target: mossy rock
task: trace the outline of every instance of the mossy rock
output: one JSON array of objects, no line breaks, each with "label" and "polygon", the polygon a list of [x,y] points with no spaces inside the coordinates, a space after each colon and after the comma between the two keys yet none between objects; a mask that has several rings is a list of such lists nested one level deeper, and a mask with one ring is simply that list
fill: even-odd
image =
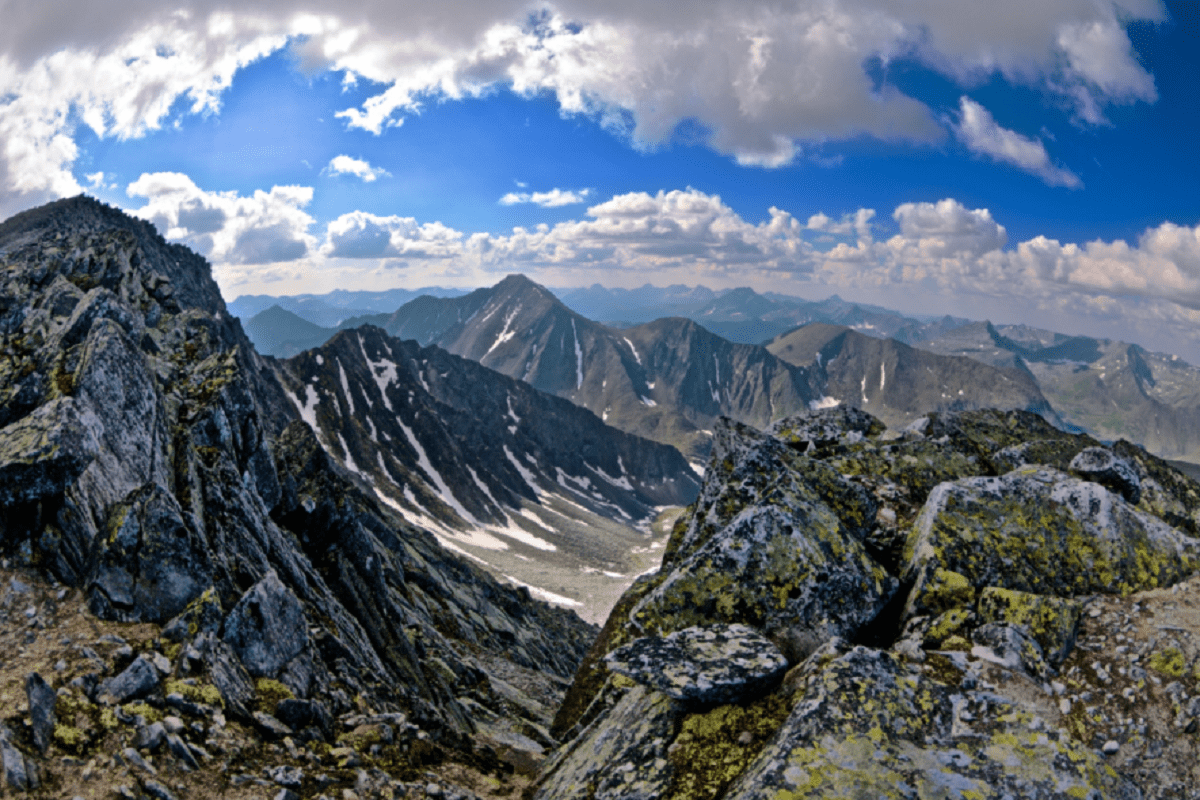
[{"label": "mossy rock", "polygon": [[1006,797],[1040,797],[1064,800],[1074,797],[1136,798],[1139,790],[1106,765],[1098,752],[1072,739],[1066,732],[1034,724],[1034,715],[991,691],[970,690],[931,678],[885,652],[857,646],[824,663],[806,664],[803,694],[796,698],[792,711],[766,747],[723,796],[728,800],[868,797],[873,798],[954,797],[996,800]]},{"label": "mossy rock", "polygon": [[975,589],[991,586],[1067,598],[1096,592],[1125,594],[1172,584],[1192,574],[1200,560],[1200,543],[1126,503],[1123,499],[1095,483],[1080,481],[1054,469],[1026,467],[999,477],[968,478],[940,485],[930,496],[909,535],[905,551],[905,577],[914,583],[906,609],[913,614],[939,592],[938,570],[963,574]]},{"label": "mossy rock", "polygon": [[201,683],[191,684],[179,679],[168,679],[164,686],[164,693],[168,695],[173,694],[178,694],[188,701],[220,708],[225,705],[219,689],[215,685]]},{"label": "mossy rock", "polygon": [[928,648],[936,648],[941,647],[946,650],[944,643],[953,637],[961,638],[962,632],[966,630],[969,623],[972,619],[973,615],[969,608],[954,608],[940,615],[933,620],[924,634],[923,645]]},{"label": "mossy rock", "polygon": [[276,708],[281,701],[295,698],[294,692],[280,681],[268,678],[259,678],[255,681],[256,697],[255,706],[256,710],[269,714],[275,715]]},{"label": "mossy rock", "polygon": [[978,613],[983,622],[1003,622],[1024,627],[1041,647],[1048,663],[1056,667],[1062,664],[1073,648],[1083,605],[1078,601],[995,587],[986,587],[980,595]]},{"label": "mossy rock", "polygon": [[956,609],[967,609],[973,605],[975,598],[975,589],[964,575],[947,569],[935,568],[924,586],[921,594],[911,596],[904,616],[909,617],[919,614],[937,614]]}]

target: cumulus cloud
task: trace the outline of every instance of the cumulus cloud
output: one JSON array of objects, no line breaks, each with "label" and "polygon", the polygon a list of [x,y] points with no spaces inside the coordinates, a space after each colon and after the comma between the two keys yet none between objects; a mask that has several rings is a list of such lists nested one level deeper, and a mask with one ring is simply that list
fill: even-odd
[{"label": "cumulus cloud", "polygon": [[382,216],[356,211],[339,217],[328,224],[323,253],[330,257],[359,259],[372,258],[446,259],[460,256],[463,252],[463,234],[438,222],[420,224],[412,217]]},{"label": "cumulus cloud", "polygon": [[584,203],[592,190],[586,188],[578,191],[571,191],[555,188],[547,192],[532,192],[508,193],[501,197],[498,203],[505,205],[526,204],[530,203],[546,208],[552,208]]},{"label": "cumulus cloud", "polygon": [[390,173],[381,168],[373,168],[367,161],[350,157],[346,155],[339,155],[331,159],[325,170],[332,175],[349,175],[359,178],[365,182],[372,182],[383,176],[390,177]]},{"label": "cumulus cloud", "polygon": [[216,192],[201,190],[187,175],[172,172],[144,173],[125,190],[129,196],[146,198],[148,203],[133,213],[152,222],[169,239],[187,244],[216,262],[235,264],[263,264],[292,261],[303,257],[316,247],[316,239],[307,231],[315,221],[304,209],[311,201],[313,192],[310,187],[292,186],[274,186],[269,192],[258,190],[248,197],[239,196],[236,192]]},{"label": "cumulus cloud", "polygon": [[960,100],[960,113],[958,122],[952,126],[957,138],[973,152],[985,155],[999,162],[1011,164],[1040,177],[1050,186],[1082,187],[1081,179],[1071,171],[1052,164],[1044,145],[1040,140],[1025,137],[1014,131],[1000,126],[989,111],[981,105],[964,96]]},{"label": "cumulus cloud", "polygon": [[1139,64],[1124,29],[1125,20],[1161,20],[1165,12],[1158,0],[1039,0],[965,5],[958,0],[925,0],[903,4],[879,0],[683,0],[674,4],[559,1],[536,6],[505,0],[482,0],[448,14],[445,4],[419,0],[396,8],[360,1],[247,0],[234,10],[213,0],[195,0],[171,6],[140,0],[98,5],[51,0],[6,8],[0,43],[0,213],[81,189],[71,170],[78,155],[72,134],[79,123],[103,137],[130,138],[163,126],[180,100],[188,113],[215,113],[237,69],[292,42],[304,70],[343,70],[350,82],[363,77],[385,88],[340,116],[349,126],[379,133],[430,101],[478,96],[504,85],[525,96],[552,94],[565,114],[589,114],[642,148],[668,143],[683,121],[704,132],[708,145],[744,164],[772,167],[792,162],[806,145],[866,135],[887,140],[931,141],[944,133],[927,104],[871,77],[869,65],[910,57],[967,85],[995,73],[1067,98],[1085,123],[1103,123],[1106,106],[1156,99],[1153,77]]}]

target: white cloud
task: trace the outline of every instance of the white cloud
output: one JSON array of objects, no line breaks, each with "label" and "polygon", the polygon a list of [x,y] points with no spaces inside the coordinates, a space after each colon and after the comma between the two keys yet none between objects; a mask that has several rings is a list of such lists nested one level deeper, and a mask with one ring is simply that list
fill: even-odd
[{"label": "white cloud", "polygon": [[390,173],[382,168],[373,168],[367,161],[353,158],[346,155],[338,155],[331,160],[326,169],[329,174],[336,175],[346,174],[359,178],[365,182],[372,182],[383,176],[390,177]]},{"label": "white cloud", "polygon": [[463,234],[438,222],[419,224],[415,219],[395,216],[382,217],[364,212],[356,211],[339,217],[327,225],[326,241],[321,252],[332,258],[397,258],[444,259],[460,257],[463,252]]},{"label": "white cloud", "polygon": [[126,188],[128,196],[148,198],[148,204],[132,213],[152,221],[168,239],[183,242],[217,263],[242,264],[265,264],[298,260],[309,254],[316,246],[316,239],[307,231],[315,220],[302,209],[312,200],[313,190],[309,187],[293,186],[274,186],[268,193],[258,189],[252,196],[243,197],[234,192],[214,192],[201,190],[188,176],[179,173],[161,172],[144,174]]},{"label": "white cloud", "polygon": [[1041,140],[1027,138],[998,124],[990,112],[981,105],[964,96],[960,100],[960,117],[953,129],[958,139],[972,151],[988,156],[997,161],[1014,165],[1025,171],[1041,177],[1048,185],[1078,188],[1083,185],[1079,177],[1069,170],[1053,165]]},{"label": "white cloud", "polygon": [[506,193],[498,202],[503,205],[510,205],[531,203],[546,208],[552,208],[584,203],[592,190],[586,188],[578,191],[572,191],[555,188],[547,192],[536,192]]},{"label": "white cloud", "polygon": [[923,257],[941,258],[952,257],[977,257],[1003,247],[1007,239],[1006,229],[994,220],[987,209],[968,209],[954,199],[944,199],[936,203],[907,203],[899,205],[892,216],[900,225],[900,234],[892,240],[896,248],[914,248]]},{"label": "white cloud", "polygon": [[870,77],[866,67],[909,54],[958,81],[972,83],[996,72],[1071,100],[1083,121],[1101,123],[1106,105],[1156,99],[1153,78],[1139,64],[1123,27],[1123,20],[1160,20],[1166,15],[1158,0],[1032,0],[971,4],[950,0],[898,3],[881,0],[684,0],[671,4],[563,0],[532,7],[509,0],[484,0],[448,11],[445,3],[420,0],[398,6],[325,0],[248,0],[233,10],[212,0],[197,0],[169,6],[136,0],[98,4],[48,0],[5,8],[0,51],[0,214],[81,189],[71,171],[78,154],[73,138],[77,119],[103,137],[134,138],[170,122],[171,110],[181,99],[189,113],[215,112],[237,69],[294,41],[302,70],[345,69],[348,83],[362,77],[385,85],[385,90],[341,114],[348,125],[377,133],[434,100],[478,96],[505,85],[524,95],[552,94],[565,114],[591,114],[642,148],[667,143],[684,120],[705,131],[709,146],[747,165],[778,166],[792,161],[805,145],[866,135],[882,139],[928,141],[944,135],[926,104]]}]

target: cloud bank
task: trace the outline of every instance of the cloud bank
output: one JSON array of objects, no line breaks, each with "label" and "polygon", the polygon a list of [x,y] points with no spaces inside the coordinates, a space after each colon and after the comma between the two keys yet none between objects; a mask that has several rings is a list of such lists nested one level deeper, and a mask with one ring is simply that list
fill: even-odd
[{"label": "cloud bank", "polygon": [[[927,104],[878,79],[873,66],[910,58],[967,86],[993,75],[1041,89],[1071,106],[1081,124],[1103,124],[1110,105],[1156,100],[1154,79],[1138,62],[1125,30],[1126,20],[1164,20],[1165,12],[1158,0],[1016,0],[1010,3],[964,4],[955,0],[897,3],[880,0],[687,0],[669,5],[612,0],[537,4],[484,0],[446,15],[444,4],[420,0],[394,7],[365,2],[247,0],[235,9],[206,0],[171,6],[140,0],[87,4],[49,0],[6,8],[0,52],[0,215],[55,197],[77,193],[75,128],[84,124],[101,137],[134,138],[165,125],[180,101],[188,114],[216,113],[236,70],[291,43],[304,71],[335,70],[382,85],[380,93],[339,113],[347,126],[378,133],[433,101],[478,96],[504,86],[526,95],[550,94],[566,114],[588,114],[643,149],[662,145],[686,122],[701,132],[706,145],[747,165],[770,167],[790,163],[811,144],[857,137],[923,142],[943,138],[947,129]],[[1053,165],[1040,142],[999,127],[983,108],[964,103],[954,132],[970,149],[1069,187],[1073,173]]]}]

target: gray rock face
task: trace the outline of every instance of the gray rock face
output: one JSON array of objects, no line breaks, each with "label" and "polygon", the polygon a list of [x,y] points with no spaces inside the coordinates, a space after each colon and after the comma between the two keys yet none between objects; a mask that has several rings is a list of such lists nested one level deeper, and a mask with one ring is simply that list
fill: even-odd
[{"label": "gray rock face", "polygon": [[224,639],[233,649],[251,675],[274,677],[291,661],[302,653],[308,646],[308,630],[302,607],[293,593],[271,572],[246,593],[226,618]]},{"label": "gray rock face", "polygon": [[144,621],[163,622],[180,613],[213,582],[213,570],[206,544],[194,527],[186,522],[182,510],[172,495],[160,486],[149,484],[134,492],[113,510],[110,517],[108,538],[98,541],[95,565],[88,582],[90,607],[100,616],[125,621]]},{"label": "gray rock face", "polygon": [[28,416],[0,429],[0,492],[0,503],[7,505],[29,502],[62,492],[91,462],[98,454],[98,446],[92,431],[80,418],[75,401],[71,398],[59,398],[40,407]]},{"label": "gray rock face", "polygon": [[866,412],[856,407],[840,405],[834,408],[817,410],[778,420],[766,428],[766,433],[798,447],[801,451],[818,450],[841,444],[852,444],[883,432],[884,426],[880,421]]},{"label": "gray rock face", "polygon": [[710,625],[690,628],[662,637],[644,637],[618,649],[604,658],[609,669],[678,700],[717,703],[733,702],[766,689],[779,680],[789,664],[774,643],[746,625]]},{"label": "gray rock face", "polygon": [[1109,448],[1091,447],[1079,452],[1070,462],[1069,469],[1086,480],[1094,481],[1119,494],[1132,505],[1137,505],[1141,497],[1141,482],[1137,473],[1129,462],[1119,458]]},{"label": "gray rock face", "polygon": [[648,800],[664,796],[671,783],[672,772],[667,751],[671,735],[682,713],[682,704],[661,693],[639,686],[628,692],[604,719],[604,723],[587,729],[547,765],[543,773],[549,775],[535,796],[536,800]]},{"label": "gray rock face", "polygon": [[26,677],[25,686],[34,743],[40,753],[44,754],[49,746],[56,722],[55,707],[57,696],[54,690],[36,671]]}]

